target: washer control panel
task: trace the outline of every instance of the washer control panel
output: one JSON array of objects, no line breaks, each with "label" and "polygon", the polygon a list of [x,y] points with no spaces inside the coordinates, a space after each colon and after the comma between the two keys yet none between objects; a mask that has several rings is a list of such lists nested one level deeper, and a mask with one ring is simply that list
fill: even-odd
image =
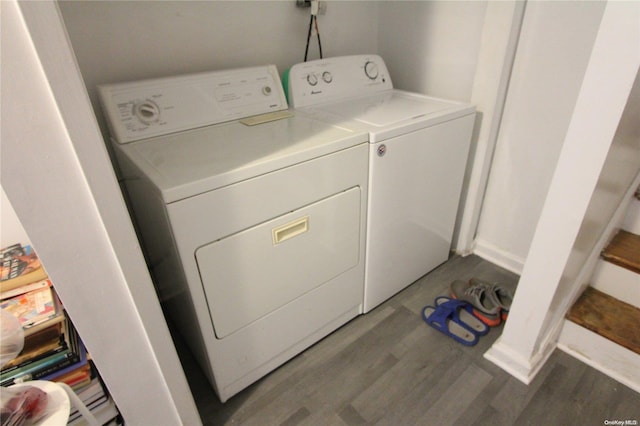
[{"label": "washer control panel", "polygon": [[277,69],[273,64],[265,66],[194,74],[165,78],[98,86],[99,98],[110,128],[112,137],[119,143],[125,143],[137,140],[220,123],[287,109],[287,103]]},{"label": "washer control panel", "polygon": [[288,85],[289,104],[294,107],[301,107],[315,105],[326,102],[337,101],[351,97],[371,94],[392,89],[393,87],[387,68],[382,58],[377,55],[353,55],[317,60],[296,64],[289,71]]}]

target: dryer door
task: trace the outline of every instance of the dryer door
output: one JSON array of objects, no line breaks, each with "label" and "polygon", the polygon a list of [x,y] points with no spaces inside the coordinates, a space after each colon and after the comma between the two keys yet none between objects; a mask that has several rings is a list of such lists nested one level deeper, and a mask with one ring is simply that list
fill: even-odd
[{"label": "dryer door", "polygon": [[[359,258],[361,188],[353,188],[209,244],[196,250],[196,258],[217,338],[223,338],[329,281],[357,265]],[[304,322],[304,318],[293,318],[290,320]]]}]

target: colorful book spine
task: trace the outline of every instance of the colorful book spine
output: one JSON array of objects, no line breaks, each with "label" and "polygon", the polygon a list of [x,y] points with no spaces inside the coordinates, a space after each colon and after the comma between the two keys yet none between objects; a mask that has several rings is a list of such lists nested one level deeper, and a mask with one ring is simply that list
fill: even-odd
[{"label": "colorful book spine", "polygon": [[0,249],[0,292],[5,292],[47,278],[46,272],[42,266],[38,257],[29,245],[23,246],[20,244],[15,244],[10,246]]},{"label": "colorful book spine", "polygon": [[27,366],[4,373],[0,376],[0,386],[8,386],[15,383],[20,383],[31,380],[38,380],[62,368],[66,367],[79,361],[79,355],[68,350],[62,352],[32,363]]},{"label": "colorful book spine", "polygon": [[12,314],[17,318],[25,329],[47,321],[57,315],[57,309],[51,287],[46,287],[30,291],[8,299],[0,301],[0,308]]}]

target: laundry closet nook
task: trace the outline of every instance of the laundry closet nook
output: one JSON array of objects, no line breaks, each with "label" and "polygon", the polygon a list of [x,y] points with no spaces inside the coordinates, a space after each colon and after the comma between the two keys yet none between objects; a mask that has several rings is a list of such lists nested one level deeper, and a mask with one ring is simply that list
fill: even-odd
[{"label": "laundry closet nook", "polygon": [[[520,277],[511,315],[496,343],[487,349],[487,357],[522,382],[530,382],[556,347],[566,313],[589,281],[599,249],[622,221],[639,183],[640,151],[637,120],[628,120],[637,113],[639,5],[633,2],[325,1],[317,16],[317,29],[309,24],[309,9],[290,1],[22,2],[2,1],[3,116],[2,137],[2,188],[60,291],[61,296],[127,424],[197,424],[201,422],[168,327],[122,189],[129,170],[119,167],[97,86],[272,65],[281,77],[284,71],[303,61],[308,40],[308,60],[320,59],[318,32],[324,58],[358,55],[380,55],[396,89],[472,105],[476,110],[450,248],[460,259],[472,254]],[[363,212],[367,164],[339,169],[355,175],[314,199],[302,200],[297,207],[325,209],[317,200],[331,200],[355,213],[348,218],[336,215],[337,226],[366,222]],[[305,230],[305,211],[269,225],[286,237]],[[230,316],[217,334],[231,336],[256,317]],[[363,227],[354,239],[338,232],[329,239],[342,241],[347,254],[366,232]],[[366,138],[339,147],[344,156],[366,145]],[[606,194],[607,209],[596,208],[600,194]],[[201,257],[217,254],[215,248],[202,246]],[[366,253],[357,252],[352,259],[357,264]],[[273,121],[267,128],[282,126],[285,121]],[[336,266],[341,272],[352,264]],[[121,350],[125,339],[129,354]],[[273,216],[256,221],[266,224]]]}]

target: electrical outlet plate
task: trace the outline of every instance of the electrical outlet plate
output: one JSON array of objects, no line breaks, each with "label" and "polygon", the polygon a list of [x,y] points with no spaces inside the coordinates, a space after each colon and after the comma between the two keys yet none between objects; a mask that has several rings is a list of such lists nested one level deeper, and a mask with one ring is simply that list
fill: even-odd
[{"label": "electrical outlet plate", "polygon": [[[325,1],[319,1],[318,4],[318,15],[324,15],[326,14],[327,6],[327,2]],[[296,6],[301,7],[311,7],[311,0],[296,0]]]}]

